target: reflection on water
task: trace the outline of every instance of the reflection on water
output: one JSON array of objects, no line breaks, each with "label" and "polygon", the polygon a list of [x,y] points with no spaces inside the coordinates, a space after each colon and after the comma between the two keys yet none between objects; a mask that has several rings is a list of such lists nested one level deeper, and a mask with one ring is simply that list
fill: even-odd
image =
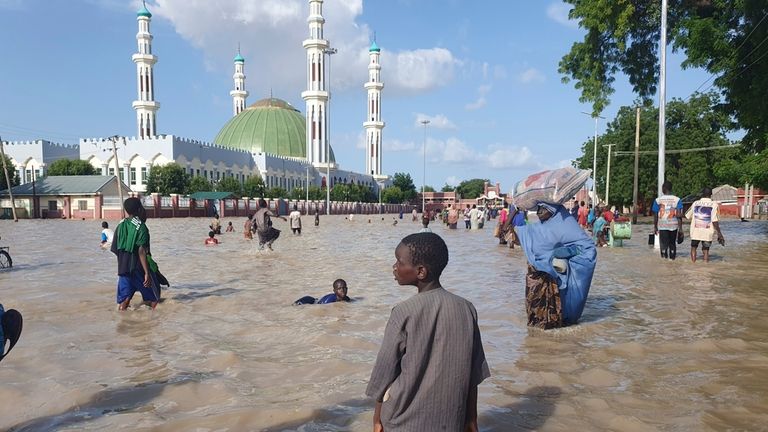
[{"label": "reflection on water", "polygon": [[[221,246],[204,248],[207,219],[149,220],[154,255],[172,286],[163,292],[166,299],[155,312],[142,307],[121,314],[115,310],[115,258],[97,247],[100,223],[76,221],[0,221],[2,245],[10,245],[15,268],[0,274],[0,302],[23,312],[26,324],[20,343],[0,367],[0,430],[155,430],[369,431],[373,405],[363,394],[391,306],[413,294],[416,289],[398,287],[390,274],[397,242],[420,227],[408,220],[392,227],[390,215],[384,221],[358,216],[352,223],[341,217],[322,217],[320,227],[309,226],[301,237],[293,237],[284,222],[275,222],[284,231],[273,252],[259,252],[238,233],[221,235]],[[677,262],[664,262],[644,244],[650,226],[641,226],[624,249],[600,249],[595,281],[580,325],[553,331],[533,331],[525,327],[523,285],[525,266],[520,251],[497,246],[490,227],[474,232],[433,227],[448,243],[452,258],[443,276],[443,284],[476,304],[492,377],[480,387],[479,408],[482,431],[561,430],[673,431],[760,430],[768,423],[768,356],[765,277],[768,266],[768,223],[741,223],[723,222],[728,247],[713,246],[713,263],[689,263],[686,244]],[[354,303],[296,307],[290,303],[303,295],[322,296],[335,278],[346,278]]]}]

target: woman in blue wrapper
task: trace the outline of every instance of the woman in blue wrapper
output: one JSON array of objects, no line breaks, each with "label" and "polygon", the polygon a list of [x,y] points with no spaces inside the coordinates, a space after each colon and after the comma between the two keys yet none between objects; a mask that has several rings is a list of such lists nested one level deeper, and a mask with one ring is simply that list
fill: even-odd
[{"label": "woman in blue wrapper", "polygon": [[525,253],[529,263],[526,278],[526,309],[528,317],[528,325],[547,329],[575,324],[581,316],[589,291],[596,263],[596,249],[593,242],[564,207],[540,202],[537,208],[537,216],[541,222],[515,227],[517,238]]}]

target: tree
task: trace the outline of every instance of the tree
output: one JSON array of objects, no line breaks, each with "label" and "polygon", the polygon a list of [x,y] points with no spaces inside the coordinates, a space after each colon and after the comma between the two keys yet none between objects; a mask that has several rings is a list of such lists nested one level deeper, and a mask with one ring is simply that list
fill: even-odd
[{"label": "tree", "polygon": [[188,185],[187,192],[189,194],[200,192],[209,192],[214,190],[214,188],[210,181],[206,178],[201,176],[193,176],[190,180]]},{"label": "tree", "polygon": [[269,189],[265,192],[265,196],[271,198],[286,198],[288,195],[288,193],[284,188],[280,187],[274,187]]},{"label": "tree", "polygon": [[348,185],[342,183],[338,183],[332,187],[330,197],[332,201],[350,201],[350,189]]},{"label": "tree", "polygon": [[242,188],[243,192],[243,196],[252,198],[259,197],[264,197],[265,191],[265,185],[262,178],[257,175],[250,176],[244,183]]},{"label": "tree", "polygon": [[403,193],[401,189],[397,186],[391,186],[382,190],[381,195],[382,202],[386,203],[395,204],[399,204],[404,202]]},{"label": "tree", "polygon": [[101,173],[87,161],[79,159],[59,159],[50,164],[46,175],[53,176],[70,176],[93,175],[100,175]]},{"label": "tree", "polygon": [[325,189],[319,187],[315,185],[310,185],[308,189],[309,189],[309,199],[317,201],[318,200],[325,200],[326,196]]},{"label": "tree", "polygon": [[[760,25],[768,12],[768,2],[757,0],[685,0],[670,2],[668,13],[668,39],[673,51],[683,50],[686,56],[683,67],[701,67],[716,77],[712,83],[723,95],[726,102],[716,108],[736,117],[739,124],[746,132],[744,142],[747,149],[754,152],[762,151],[768,144],[768,106],[765,102],[765,96],[768,92],[768,61],[764,61],[767,52],[760,48],[768,37],[768,25]],[[655,95],[659,72],[658,59],[660,32],[660,1],[646,1],[564,0],[574,6],[569,15],[587,31],[583,41],[574,43],[570,51],[560,60],[559,69],[564,81],[575,80],[575,87],[581,91],[580,101],[592,103],[594,113],[599,114],[608,104],[616,74],[626,74],[635,92],[646,102]]]},{"label": "tree", "polygon": [[464,199],[472,199],[476,198],[480,196],[484,193],[485,183],[490,181],[487,179],[472,179],[463,181],[456,187],[455,191]]},{"label": "tree", "polygon": [[187,193],[190,179],[184,168],[175,163],[171,163],[161,166],[154,166],[151,168],[146,187],[147,193],[158,193],[162,195],[179,194],[183,194]]},{"label": "tree", "polygon": [[[14,166],[9,156],[0,156],[5,158],[5,164],[8,168],[9,175],[11,182],[11,188],[20,185],[20,179],[17,171],[13,169]],[[7,190],[8,187],[2,163],[2,160],[0,160],[0,190]]]},{"label": "tree", "polygon": [[[727,115],[713,108],[717,103],[717,96],[713,94],[696,94],[687,101],[671,100],[667,107],[667,151],[719,146],[731,144],[726,136],[730,121]],[[633,196],[634,154],[636,107],[620,107],[617,117],[609,123],[606,133],[598,139],[597,172],[593,175],[597,179],[598,193],[605,199],[607,151],[602,144],[614,144],[611,164],[609,205],[631,205]],[[668,153],[665,158],[665,178],[672,183],[674,194],[682,197],[689,194],[698,194],[704,186],[714,187],[740,177],[743,170],[732,166],[745,156],[743,151],[737,147],[696,152]],[[638,194],[640,202],[650,203],[657,195],[657,153],[646,153],[639,156]],[[657,150],[658,109],[651,107],[641,108],[640,152]],[[583,155],[573,164],[579,168],[592,169],[594,138],[587,138],[582,146]]]},{"label": "tree", "polygon": [[291,190],[289,195],[292,200],[302,200],[306,199],[306,190],[303,188],[295,188]]},{"label": "tree", "polygon": [[457,189],[456,188],[455,186],[452,186],[446,183],[441,189],[441,192],[453,192]]},{"label": "tree", "polygon": [[404,173],[395,173],[393,177],[393,186],[398,187],[402,194],[402,200],[399,202],[409,201],[416,198],[417,192],[410,174]]},{"label": "tree", "polygon": [[234,177],[230,176],[226,176],[220,180],[214,189],[218,192],[232,192],[236,198],[240,198],[242,195],[242,187],[239,181],[237,181]]},{"label": "tree", "polygon": [[426,185],[423,187],[423,191],[426,192],[435,192],[435,190],[432,186]]}]

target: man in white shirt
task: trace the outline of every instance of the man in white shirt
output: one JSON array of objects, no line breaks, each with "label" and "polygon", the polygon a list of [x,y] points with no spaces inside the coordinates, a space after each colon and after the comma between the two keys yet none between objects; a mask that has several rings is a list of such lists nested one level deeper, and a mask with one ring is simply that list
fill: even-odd
[{"label": "man in white shirt", "polygon": [[301,233],[301,213],[297,210],[297,206],[295,203],[292,210],[289,215],[290,224],[292,231],[294,235],[298,234],[299,236]]},{"label": "man in white shirt", "polygon": [[696,262],[698,245],[701,243],[705,263],[709,261],[709,251],[716,232],[718,243],[724,246],[725,241],[719,227],[719,204],[711,199],[712,190],[706,186],[702,191],[702,198],[694,203],[685,215],[686,218],[691,220],[690,230],[691,242],[691,250],[690,254],[692,262]]}]

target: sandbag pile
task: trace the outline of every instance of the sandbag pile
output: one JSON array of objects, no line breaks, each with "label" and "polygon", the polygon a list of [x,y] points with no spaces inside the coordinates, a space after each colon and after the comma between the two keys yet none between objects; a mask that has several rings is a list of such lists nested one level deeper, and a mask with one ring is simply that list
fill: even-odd
[{"label": "sandbag pile", "polygon": [[521,209],[533,210],[539,202],[554,204],[563,204],[572,199],[577,192],[582,188],[591,175],[591,170],[584,170],[571,167],[567,167],[558,169],[543,171],[529,176],[516,184],[512,192],[514,205]]}]

